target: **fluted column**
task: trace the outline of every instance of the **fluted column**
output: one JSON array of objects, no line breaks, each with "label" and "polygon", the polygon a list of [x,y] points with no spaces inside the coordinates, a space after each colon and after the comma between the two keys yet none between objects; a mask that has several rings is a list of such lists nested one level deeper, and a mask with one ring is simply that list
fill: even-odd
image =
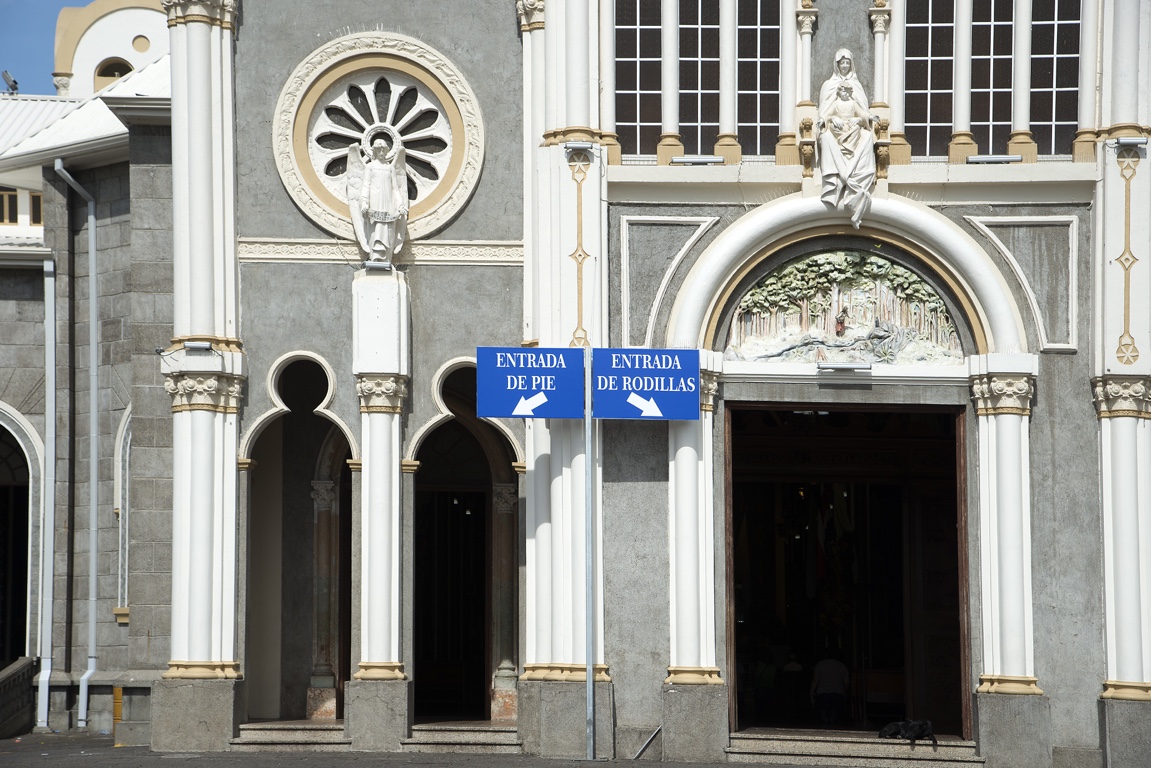
[{"label": "fluted column", "polygon": [[1151,494],[1144,479],[1151,475],[1151,378],[1144,376],[1107,376],[1094,379],[1094,400],[1101,427],[1106,630],[1107,636],[1107,676],[1101,698],[1143,701],[1151,701],[1151,638],[1145,629],[1151,625],[1151,611],[1148,606],[1151,572],[1143,555],[1151,545]]},{"label": "fluted column", "polygon": [[665,684],[722,684],[715,651],[714,583],[714,553],[712,516],[712,432],[714,407],[718,388],[717,375],[712,372],[701,372],[701,415],[699,421],[671,421],[669,430],[671,469],[669,506],[670,550],[670,661]]},{"label": "fluted column", "polygon": [[979,431],[980,541],[983,598],[982,611],[984,645],[979,693],[1041,694],[1034,672],[1031,572],[1028,423],[1034,387],[1034,356],[997,354],[975,357],[971,384]]},{"label": "fluted column", "polygon": [[172,66],[173,281],[174,339],[160,363],[173,411],[172,657],[164,678],[229,679],[240,677],[236,646],[237,572],[237,414],[244,381],[244,357],[236,334],[238,311],[234,239],[231,235],[234,193],[231,160],[233,146],[231,56],[235,0],[162,0],[169,17]]}]

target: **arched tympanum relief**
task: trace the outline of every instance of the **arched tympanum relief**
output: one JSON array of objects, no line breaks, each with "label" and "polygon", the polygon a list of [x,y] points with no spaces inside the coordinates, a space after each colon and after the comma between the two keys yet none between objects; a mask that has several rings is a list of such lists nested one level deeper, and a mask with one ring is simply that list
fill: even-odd
[{"label": "arched tympanum relief", "polygon": [[963,364],[962,344],[945,302],[933,286],[911,270],[884,257],[858,250],[827,250],[789,262],[764,275],[740,298],[733,316],[725,348],[726,359],[776,363],[851,362],[898,364]]}]

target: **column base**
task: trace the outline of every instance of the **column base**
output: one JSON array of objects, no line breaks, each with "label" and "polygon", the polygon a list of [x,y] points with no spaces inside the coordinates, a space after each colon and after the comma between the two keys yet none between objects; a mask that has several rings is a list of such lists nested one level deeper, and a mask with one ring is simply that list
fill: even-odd
[{"label": "column base", "polygon": [[1026,695],[1043,695],[1044,691],[1037,686],[1037,678],[1029,676],[1017,676],[984,674],[980,676],[980,684],[977,689],[976,693]]},{"label": "column base", "polygon": [[668,666],[669,675],[664,681],[664,685],[723,685],[724,681],[720,677],[720,670],[716,667],[698,667]]},{"label": "column base", "polygon": [[306,707],[306,719],[333,719],[337,717],[337,697],[335,688],[319,687],[309,687],[307,694]]},{"label": "column base", "polygon": [[1151,719],[1151,703],[1134,701],[1104,700],[1101,704],[1102,726],[1102,744],[1105,756],[1105,765],[1113,767],[1142,766],[1147,764],[1147,755],[1151,755],[1151,730],[1147,726]]},{"label": "column base", "polygon": [[1132,682],[1109,680],[1104,682],[1104,691],[1099,698],[1132,701],[1151,702],[1151,682]]},{"label": "column base", "polygon": [[[569,682],[586,682],[586,665],[580,664],[572,664],[555,663],[551,664],[524,664],[524,673],[518,678],[522,681]],[[606,664],[595,664],[593,668],[595,676],[595,682],[612,682]]]},{"label": "column base", "polygon": [[1037,163],[1037,146],[1030,131],[1017,131],[1010,134],[1007,148],[1008,154],[1021,154],[1023,163]]},{"label": "column base", "polygon": [[414,703],[411,680],[352,680],[345,684],[345,730],[354,751],[371,751],[396,752],[401,750],[401,742],[410,735],[410,728],[414,715]]},{"label": "column base", "polygon": [[677,134],[663,134],[658,144],[656,153],[658,165],[670,165],[672,157],[684,156],[684,146],[682,143],[681,136]]},{"label": "column base", "polygon": [[973,134],[969,132],[954,132],[948,147],[948,162],[951,164],[965,164],[968,157],[978,154],[978,146],[974,139]]},{"label": "column base", "polygon": [[215,752],[229,750],[231,738],[239,736],[239,725],[247,709],[245,682],[238,680],[167,679],[154,682],[151,691],[151,750],[161,752]]},{"label": "column base", "polygon": [[715,681],[720,685],[666,684],[662,687],[662,734],[663,760],[677,762],[724,762],[730,728],[728,721],[728,687],[719,680],[717,668]]},{"label": "column base", "polygon": [[977,693],[973,695],[979,753],[986,761],[985,768],[1017,768],[1021,766],[1052,766],[1052,757],[1050,700],[1042,696],[1005,696]]},{"label": "column base", "polygon": [[[518,729],[525,753],[549,758],[580,759],[586,758],[586,683],[526,681],[521,677],[518,687],[519,699]],[[615,755],[614,724],[615,719],[613,684],[595,683],[595,717],[596,757],[600,759],[613,759]]]},{"label": "column base", "polygon": [[1074,162],[1095,162],[1096,158],[1097,136],[1096,131],[1088,129],[1077,131],[1072,147],[1072,158]]},{"label": "column base", "polygon": [[406,679],[402,662],[360,662],[358,671],[353,674],[353,679],[360,680],[393,681]]},{"label": "column base", "polygon": [[739,164],[742,160],[742,150],[736,134],[719,134],[713,150],[714,154],[724,158],[725,164],[732,165]]},{"label": "column base", "polygon": [[622,148],[619,143],[617,134],[610,132],[604,132],[600,134],[600,143],[606,151],[607,161],[608,165],[622,165]]},{"label": "column base", "polygon": [[777,166],[788,165],[801,165],[802,163],[799,147],[797,143],[795,133],[781,133],[778,138],[775,150],[775,161]]},{"label": "column base", "polygon": [[169,664],[169,669],[161,675],[163,679],[210,680],[229,680],[242,679],[242,675],[239,671],[239,664],[234,662],[180,661],[172,660]]},{"label": "column base", "polygon": [[907,165],[911,163],[912,154],[912,150],[911,146],[907,140],[905,134],[896,132],[891,132],[890,137],[891,144],[890,146],[889,165]]}]

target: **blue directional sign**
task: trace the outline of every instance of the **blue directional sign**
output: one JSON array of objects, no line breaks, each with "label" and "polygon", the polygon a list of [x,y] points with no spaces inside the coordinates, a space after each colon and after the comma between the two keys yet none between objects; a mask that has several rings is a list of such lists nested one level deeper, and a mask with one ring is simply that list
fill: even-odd
[{"label": "blue directional sign", "polygon": [[563,418],[582,418],[584,414],[584,351],[579,348],[524,348],[478,347],[477,352],[477,414],[482,417]]},{"label": "blue directional sign", "polygon": [[676,420],[698,420],[700,408],[700,367],[698,350],[624,349],[593,349],[593,418]]}]

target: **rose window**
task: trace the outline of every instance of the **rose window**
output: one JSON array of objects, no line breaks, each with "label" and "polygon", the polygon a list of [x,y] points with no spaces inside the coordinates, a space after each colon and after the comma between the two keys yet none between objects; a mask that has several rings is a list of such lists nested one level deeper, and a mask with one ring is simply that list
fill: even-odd
[{"label": "rose window", "polygon": [[308,150],[314,170],[325,187],[341,199],[346,198],[346,177],[349,146],[356,143],[367,156],[374,141],[382,139],[389,151],[400,141],[406,152],[408,198],[413,205],[427,198],[446,175],[452,158],[452,130],[442,105],[423,83],[401,72],[375,70],[358,72],[337,82],[323,95],[311,121]]}]

